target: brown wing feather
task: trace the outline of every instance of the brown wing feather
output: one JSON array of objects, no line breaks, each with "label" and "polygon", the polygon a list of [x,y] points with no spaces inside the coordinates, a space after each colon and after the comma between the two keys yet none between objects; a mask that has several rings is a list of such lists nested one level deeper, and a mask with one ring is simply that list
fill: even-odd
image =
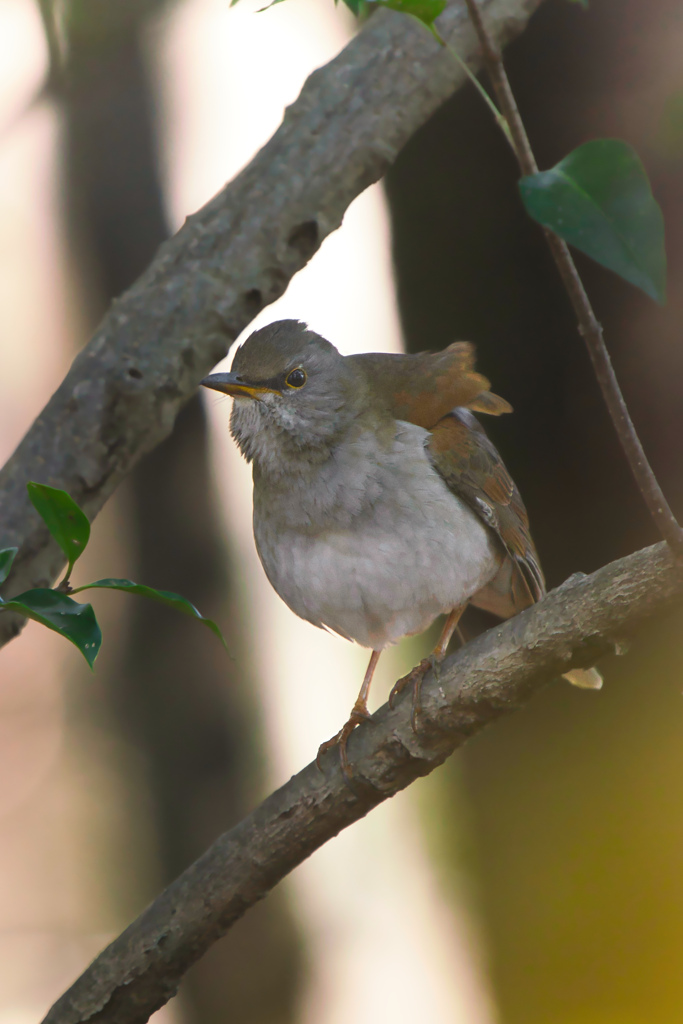
[{"label": "brown wing feather", "polygon": [[538,556],[530,534],[528,516],[520,494],[496,450],[473,415],[464,409],[456,409],[440,421],[433,429],[427,448],[434,465],[451,490],[464,500],[497,535],[509,557],[510,563],[503,566],[490,587],[473,598],[473,602],[501,614],[511,614],[539,600],[545,594],[545,583]]},{"label": "brown wing feather", "polygon": [[[530,534],[528,517],[520,495],[496,450],[473,415],[467,409],[456,409],[434,426],[427,448],[435,467],[452,491],[462,498],[496,534],[507,554],[497,574],[489,584],[471,598],[471,603],[505,618],[513,615],[541,599],[545,593],[545,583],[538,556]],[[563,677],[579,688],[600,689],[604,680],[596,668],[568,670]]]},{"label": "brown wing feather", "polygon": [[394,417],[431,429],[448,413],[456,407],[467,407],[483,413],[498,415],[512,411],[510,405],[503,399],[489,391],[490,383],[485,377],[474,370],[474,346],[468,342],[455,342],[440,352],[411,354],[366,353],[347,357],[366,373],[377,402],[383,404]]}]

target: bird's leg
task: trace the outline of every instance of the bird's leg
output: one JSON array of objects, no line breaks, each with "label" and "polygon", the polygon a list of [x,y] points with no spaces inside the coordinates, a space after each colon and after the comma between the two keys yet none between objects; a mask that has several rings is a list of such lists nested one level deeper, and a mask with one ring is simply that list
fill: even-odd
[{"label": "bird's leg", "polygon": [[459,622],[467,606],[466,604],[452,610],[447,618],[439,640],[432,654],[437,662],[442,661],[446,654],[448,647],[453,636],[457,630],[461,643],[464,644],[464,639],[459,628]]},{"label": "bird's leg", "polygon": [[422,661],[405,676],[398,680],[392,689],[389,698],[389,704],[392,709],[397,696],[410,684],[413,688],[413,703],[411,719],[413,730],[417,732],[417,718],[421,709],[420,698],[423,679],[430,667],[436,672],[439,664],[444,658],[453,634],[458,630],[461,640],[462,638],[458,626],[461,617],[466,607],[466,604],[452,610],[447,618],[436,646],[430,655]]},{"label": "bird's leg", "polygon": [[342,770],[348,781],[352,774],[348,762],[346,749],[349,736],[355,727],[363,721],[371,717],[367,707],[367,701],[371,683],[381,652],[373,649],[363,682],[348,720],[337,734],[329,740],[320,745],[316,759],[319,769],[321,756],[328,750],[338,745]]}]

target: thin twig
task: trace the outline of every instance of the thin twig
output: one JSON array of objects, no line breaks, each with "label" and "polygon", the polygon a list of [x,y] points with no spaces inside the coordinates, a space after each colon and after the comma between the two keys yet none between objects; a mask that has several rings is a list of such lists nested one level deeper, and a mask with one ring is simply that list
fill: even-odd
[{"label": "thin twig", "polygon": [[[544,228],[545,237],[578,320],[578,329],[586,344],[596,376],[620,441],[643,498],[661,535],[679,559],[683,559],[683,533],[667,501],[647,458],[626,405],[605,344],[602,329],[595,315],[567,245],[562,239],[548,228]],[[476,0],[464,0],[478,36],[484,60],[503,116],[512,138],[513,148],[523,175],[532,175],[538,172],[538,167],[505,70],[500,50],[488,32]]]},{"label": "thin twig", "polygon": [[439,32],[433,22],[428,26],[419,19],[415,19],[432,34],[439,44],[447,50],[465,73],[488,107],[513,151],[516,155],[515,146],[509,126],[506,120],[469,66],[460,56],[455,48],[448,43]]},{"label": "thin twig", "polygon": [[38,0],[38,5],[43,25],[43,30],[48,50],[48,64],[47,81],[43,83],[39,95],[44,95],[54,90],[57,85],[62,83],[64,67],[64,55],[62,48],[58,23],[58,15],[54,0]]}]

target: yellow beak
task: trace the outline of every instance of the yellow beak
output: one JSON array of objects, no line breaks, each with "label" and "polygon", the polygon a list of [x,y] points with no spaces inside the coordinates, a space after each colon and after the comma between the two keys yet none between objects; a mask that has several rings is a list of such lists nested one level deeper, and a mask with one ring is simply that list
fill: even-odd
[{"label": "yellow beak", "polygon": [[280,393],[276,389],[265,384],[247,383],[240,375],[233,373],[218,373],[212,374],[200,381],[200,385],[220,392],[233,397],[245,397],[257,399],[264,393]]}]

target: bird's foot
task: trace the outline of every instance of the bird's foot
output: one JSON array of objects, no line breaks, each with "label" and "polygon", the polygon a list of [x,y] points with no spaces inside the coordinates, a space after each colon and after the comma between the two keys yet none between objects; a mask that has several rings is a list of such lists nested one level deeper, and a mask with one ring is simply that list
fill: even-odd
[{"label": "bird's foot", "polygon": [[357,725],[371,718],[366,706],[357,702],[354,707],[348,720],[336,735],[320,745],[316,758],[317,767],[322,771],[321,758],[326,752],[334,747],[338,747],[342,771],[346,781],[351,782],[353,775],[347,756],[347,745],[349,737]]},{"label": "bird's foot", "polygon": [[393,709],[397,697],[407,686],[412,686],[413,692],[411,723],[413,731],[417,733],[418,725],[418,717],[421,710],[421,691],[424,678],[429,669],[433,670],[438,679],[439,665],[441,660],[434,653],[425,658],[406,675],[396,682],[390,693],[389,700],[389,706]]}]

